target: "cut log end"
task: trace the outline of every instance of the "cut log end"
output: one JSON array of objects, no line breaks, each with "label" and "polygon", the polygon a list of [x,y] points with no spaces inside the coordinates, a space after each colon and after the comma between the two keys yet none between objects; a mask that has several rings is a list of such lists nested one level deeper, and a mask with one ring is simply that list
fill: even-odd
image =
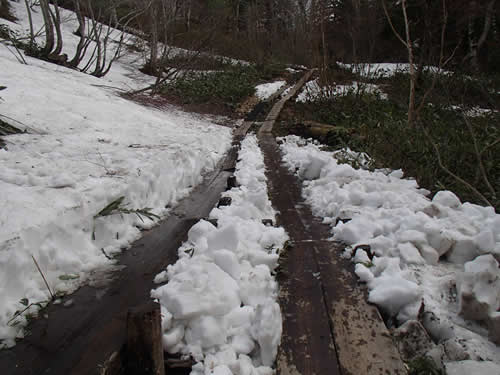
[{"label": "cut log end", "polygon": [[145,305],[130,309],[127,315],[127,334],[125,375],[165,375],[165,370],[162,343],[161,322],[161,316],[159,304],[152,302]]}]

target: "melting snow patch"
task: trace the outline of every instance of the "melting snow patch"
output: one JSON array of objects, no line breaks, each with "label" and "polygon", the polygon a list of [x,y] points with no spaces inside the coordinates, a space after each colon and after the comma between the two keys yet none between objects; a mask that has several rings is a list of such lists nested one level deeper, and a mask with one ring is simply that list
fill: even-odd
[{"label": "melting snow patch", "polygon": [[280,88],[286,84],[286,81],[274,81],[276,82],[267,83],[256,86],[256,93],[257,97],[261,100],[265,100],[269,98],[280,89]]},{"label": "melting snow patch", "polygon": [[[408,63],[376,63],[350,64],[346,64],[339,62],[337,62],[338,65],[344,68],[352,70],[354,73],[358,74],[362,77],[367,78],[385,78],[394,76],[397,73],[408,73],[410,67]],[[425,71],[433,73],[438,73],[448,75],[453,73],[433,66],[426,66],[424,69]]]},{"label": "melting snow patch", "polygon": [[[271,374],[281,336],[282,324],[280,308],[277,302],[277,284],[272,274],[277,266],[280,251],[288,237],[283,229],[264,225],[262,219],[274,219],[275,213],[268,198],[263,158],[254,135],[250,135],[243,141],[235,174],[240,185],[223,194],[233,199],[231,205],[213,209],[209,218],[217,220],[217,226],[202,219],[189,230],[187,242],[179,248],[179,261],[167,268],[168,283],[152,291],[151,296],[159,300],[162,309],[164,336],[163,342],[165,351],[193,357],[197,362],[192,373],[198,375],[209,373],[232,374]],[[157,278],[165,279],[162,272]]]},{"label": "melting snow patch", "polygon": [[[428,315],[424,325],[436,342],[444,347],[458,346],[462,354],[453,356],[449,354],[448,360],[491,360],[500,366],[500,348],[491,341],[499,342],[500,273],[498,262],[500,258],[500,216],[491,208],[461,202],[451,191],[440,191],[431,199],[427,198],[429,192],[418,187],[414,179],[404,179],[401,171],[355,169],[350,164],[341,164],[336,153],[323,151],[319,145],[293,136],[282,138],[281,148],[285,163],[303,179],[303,194],[315,213],[332,226],[333,238],[344,242],[356,250],[351,259],[356,263],[355,272],[369,288],[369,299],[399,323],[420,318],[418,313],[423,300]],[[369,156],[363,155],[365,162]]]}]

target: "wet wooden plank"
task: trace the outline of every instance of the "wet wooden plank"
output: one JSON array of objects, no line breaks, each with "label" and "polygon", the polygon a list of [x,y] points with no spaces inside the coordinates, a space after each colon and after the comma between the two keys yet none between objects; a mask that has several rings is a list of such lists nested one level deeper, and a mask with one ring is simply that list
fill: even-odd
[{"label": "wet wooden plank", "polygon": [[283,334],[277,358],[277,374],[290,375],[327,374],[331,375],[340,374],[335,352],[328,315],[325,309],[321,287],[316,277],[319,272],[311,251],[310,243],[302,242],[294,245],[289,249],[285,260],[281,263],[278,278],[280,287],[279,302],[281,307],[283,319]]},{"label": "wet wooden plank", "polygon": [[262,126],[259,131],[259,134],[262,135],[266,133],[271,133],[275,122],[279,115],[282,109],[286,102],[296,94],[309,79],[312,75],[316,69],[312,69],[307,72],[304,75],[292,88],[287,94],[286,96],[281,99],[276,103],[268,114]]},{"label": "wet wooden plank", "polygon": [[278,374],[293,374],[394,375],[406,375],[406,369],[375,306],[368,304],[365,292],[358,284],[351,261],[339,257],[342,246],[329,240],[331,236],[328,226],[321,223],[321,219],[314,216],[302,197],[300,181],[282,163],[278,146],[271,134],[259,134],[260,147],[264,153],[269,192],[273,206],[279,211],[278,223],[284,227],[295,246],[285,254],[281,272],[278,279],[281,288],[280,303],[284,317],[283,338],[278,356]]},{"label": "wet wooden plank", "polygon": [[279,225],[283,226],[289,235],[292,245],[281,257],[279,272],[277,276],[280,287],[279,301],[283,317],[283,333],[277,360],[277,373],[285,375],[340,374],[330,322],[324,301],[321,284],[317,277],[319,270],[312,247],[314,233],[310,231],[310,224],[315,220],[308,207],[303,201],[300,183],[281,163],[281,157],[274,139],[270,136],[259,137],[260,145],[264,153],[269,194],[273,205],[279,212],[277,219]]},{"label": "wet wooden plank", "polygon": [[340,365],[343,375],[402,375],[408,372],[376,307],[368,303],[366,290],[358,284],[351,261],[339,256],[343,248],[340,244],[329,242],[315,243],[314,249],[318,263],[319,273],[325,293],[325,301],[332,323],[334,338]]}]

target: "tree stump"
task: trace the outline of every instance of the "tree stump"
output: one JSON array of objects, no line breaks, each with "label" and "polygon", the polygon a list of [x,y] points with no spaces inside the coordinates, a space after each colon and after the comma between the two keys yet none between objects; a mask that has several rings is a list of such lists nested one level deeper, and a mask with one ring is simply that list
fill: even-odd
[{"label": "tree stump", "polygon": [[231,190],[229,189],[235,188],[239,186],[237,181],[236,176],[232,175],[233,176],[229,176],[227,180],[227,189],[225,190]]},{"label": "tree stump", "polygon": [[129,310],[127,317],[127,334],[126,357],[126,365],[125,374],[130,375],[164,375],[165,371],[162,342],[161,321],[160,305],[156,303],[152,302],[151,303],[138,307]]}]

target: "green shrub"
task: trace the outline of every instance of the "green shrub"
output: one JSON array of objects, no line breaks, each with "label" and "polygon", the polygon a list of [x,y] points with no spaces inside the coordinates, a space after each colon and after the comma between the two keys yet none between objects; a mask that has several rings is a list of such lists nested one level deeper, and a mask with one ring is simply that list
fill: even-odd
[{"label": "green shrub", "polygon": [[408,363],[409,369],[409,375],[445,375],[445,372],[437,367],[432,359],[427,357],[420,357],[413,360]]},{"label": "green shrub", "polygon": [[403,94],[396,100],[385,100],[374,94],[357,94],[352,92],[347,95],[334,97],[311,103],[294,103],[295,111],[308,119],[333,125],[337,128],[346,128],[346,133],[335,130],[325,142],[336,148],[347,146],[355,150],[367,152],[375,160],[375,167],[402,168],[407,176],[415,177],[421,186],[434,192],[441,189],[447,189],[456,193],[462,200],[482,204],[484,203],[471,189],[459,182],[439,167],[436,154],[432,144],[426,136],[422,127],[425,127],[438,148],[444,165],[452,172],[472,185],[492,203],[496,210],[500,210],[499,191],[495,196],[489,190],[480,172],[474,142],[475,138],[489,182],[496,190],[500,185],[500,143],[496,143],[500,138],[500,113],[494,112],[476,117],[466,117],[472,129],[473,137],[462,114],[448,105],[438,103],[424,107],[421,113],[421,124],[411,129],[407,124],[407,109]]},{"label": "green shrub", "polygon": [[215,101],[222,102],[230,107],[234,107],[245,98],[255,93],[255,87],[260,80],[260,76],[257,70],[251,66],[246,66],[236,65],[224,71],[207,73],[191,72],[185,76],[167,84],[162,89],[163,94],[172,94],[181,98],[186,103],[209,103]]},{"label": "green shrub", "polygon": [[[500,108],[500,96],[497,89],[500,84],[500,74],[485,76],[471,77],[467,75],[459,73],[453,73],[451,74],[441,74],[436,81],[434,88],[427,97],[427,101],[436,105],[447,106],[455,105],[470,108],[476,106],[483,108]],[[397,72],[393,77],[380,79],[378,81],[385,84],[385,89],[391,100],[402,104],[407,102],[409,90],[409,73]],[[431,87],[434,78],[434,74],[429,72],[423,72],[417,81],[416,94],[416,102],[419,104],[422,98]]]},{"label": "green shrub", "polygon": [[232,66],[232,61],[228,58],[223,57],[219,56],[214,56],[209,54],[203,53],[193,55],[192,53],[178,53],[171,57],[166,58],[159,64],[166,66],[174,68],[188,69],[205,70],[223,70],[228,69]]}]

